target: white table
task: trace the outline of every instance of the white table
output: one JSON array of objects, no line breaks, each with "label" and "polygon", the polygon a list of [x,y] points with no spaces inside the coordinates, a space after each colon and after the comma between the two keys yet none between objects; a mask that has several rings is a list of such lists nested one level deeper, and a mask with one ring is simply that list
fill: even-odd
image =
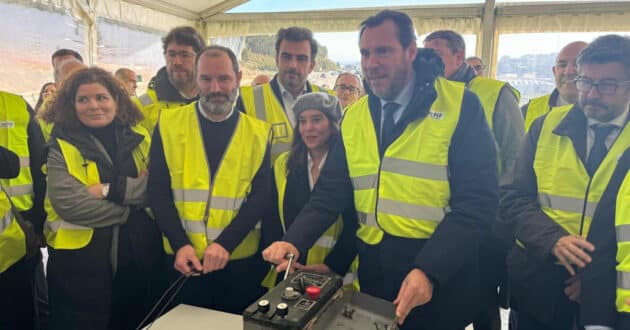
[{"label": "white table", "polygon": [[216,329],[227,330],[243,330],[243,325],[242,316],[193,306],[181,304],[159,318],[150,328],[150,330],[198,330]]}]

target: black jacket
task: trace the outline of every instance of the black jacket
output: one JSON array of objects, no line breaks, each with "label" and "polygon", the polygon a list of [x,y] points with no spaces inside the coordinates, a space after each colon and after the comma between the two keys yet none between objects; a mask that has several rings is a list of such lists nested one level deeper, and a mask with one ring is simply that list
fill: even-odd
[{"label": "black jacket", "polygon": [[627,149],[618,161],[617,167],[608,185],[601,198],[593,218],[593,224],[587,238],[596,248],[591,255],[592,261],[581,273],[581,325],[602,325],[618,329],[630,329],[630,315],[616,312],[615,302],[616,296],[616,265],[617,243],[615,225],[616,200],[619,188],[630,169],[630,149]]},{"label": "black jacket", "polygon": [[4,147],[0,146],[0,178],[16,178],[19,174],[20,166],[19,161],[19,157],[15,153]]},{"label": "black jacket", "polygon": [[46,217],[46,213],[44,209],[44,201],[46,193],[46,178],[42,170],[42,166],[46,163],[45,144],[45,140],[40,127],[37,121],[34,117],[32,108],[27,104],[27,109],[30,117],[27,129],[30,169],[33,182],[33,205],[31,209],[20,212],[24,218],[32,223],[37,234],[43,235],[43,227]]},{"label": "black jacket", "polygon": [[[507,262],[512,292],[517,309],[527,310],[530,315],[535,315],[542,323],[549,323],[553,319],[555,310],[560,304],[567,303],[567,297],[563,294],[564,283],[569,277],[569,273],[561,266],[555,264],[556,259],[552,252],[553,247],[560,238],[569,234],[543,212],[538,201],[538,192],[536,176],[533,167],[538,141],[546,115],[534,121],[526,137],[514,167],[513,180],[501,186],[500,220],[505,222],[506,227],[512,228],[515,235],[527,248],[523,249],[514,245],[508,256]],[[568,137],[581,161],[586,165],[586,148],[587,118],[578,106],[574,106],[554,130],[554,134]],[[592,221],[592,229],[597,227],[597,221]],[[599,204],[598,210],[603,206]]]},{"label": "black jacket", "polygon": [[[355,233],[358,226],[356,214],[353,202],[345,207],[341,213],[343,220],[343,228],[337,241],[330,253],[326,258],[324,262],[332,271],[342,276],[348,271],[349,267],[357,253],[356,248]],[[287,177],[286,190],[284,195],[283,210],[286,228],[290,228],[300,211],[308,202],[311,195],[307,170],[305,168],[290,173]],[[268,216],[272,218],[271,223],[277,224],[273,229],[273,233],[270,238],[266,238],[266,245],[270,244],[274,241],[281,239],[283,234],[277,206],[278,204],[278,194],[275,182],[273,185],[273,201],[271,205],[271,211]],[[305,265],[307,254],[301,254],[299,262]]]},{"label": "black jacket", "polygon": [[162,67],[150,81],[147,89],[153,89],[156,93],[158,100],[162,101],[178,103],[183,103],[188,104],[198,100],[199,99],[198,95],[192,98],[184,98],[180,92],[172,85],[168,78],[166,67]]},{"label": "black jacket", "polygon": [[[423,241],[422,247],[418,250],[399,250],[400,254],[413,254],[413,267],[420,268],[438,284],[447,284],[466,263],[476,262],[478,257],[477,251],[482,232],[489,230],[490,220],[494,218],[498,199],[498,184],[494,143],[478,98],[471,91],[465,91],[460,118],[452,139],[448,157],[448,169],[451,198],[449,204],[452,210],[444,218],[431,238]],[[349,176],[345,151],[342,140],[331,146],[328,157],[309,202],[302,210],[284,238],[304,253],[335,220],[337,216],[353,198],[353,187]],[[396,138],[400,136],[409,123],[426,117],[436,97],[433,83],[440,71],[433,63],[423,63],[428,69],[424,70],[421,63],[415,63],[415,83],[414,95],[394,129]],[[368,91],[369,109],[377,132],[380,130],[380,99]],[[430,146],[431,141],[420,141],[419,146]]]}]

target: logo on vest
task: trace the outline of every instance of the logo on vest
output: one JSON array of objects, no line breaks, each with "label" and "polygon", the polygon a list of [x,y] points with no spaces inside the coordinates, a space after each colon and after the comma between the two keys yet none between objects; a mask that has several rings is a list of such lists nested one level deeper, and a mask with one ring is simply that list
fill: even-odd
[{"label": "logo on vest", "polygon": [[0,121],[0,128],[14,128],[14,122],[12,121]]},{"label": "logo on vest", "polygon": [[429,117],[436,120],[442,120],[444,116],[444,113],[440,112],[429,111]]}]

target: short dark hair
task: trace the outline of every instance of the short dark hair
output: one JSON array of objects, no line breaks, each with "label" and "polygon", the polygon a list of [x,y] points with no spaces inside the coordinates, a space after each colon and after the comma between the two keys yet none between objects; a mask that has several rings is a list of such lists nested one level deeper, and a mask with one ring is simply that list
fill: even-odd
[{"label": "short dark hair", "polygon": [[373,28],[382,24],[388,20],[392,21],[396,25],[398,30],[397,33],[399,41],[404,48],[406,48],[416,39],[415,32],[411,18],[406,13],[390,10],[384,10],[374,15],[369,17],[360,23],[360,33],[359,37],[361,37],[366,28]]},{"label": "short dark hair", "polygon": [[204,48],[198,53],[195,62],[195,66],[197,66],[200,59],[205,53],[211,53],[204,56],[215,57],[219,53],[223,53],[227,54],[231,61],[235,74],[238,74],[239,70],[240,70],[238,60],[234,52],[230,48],[218,45],[212,45]]},{"label": "short dark hair", "polygon": [[312,31],[306,28],[299,27],[282,28],[277,32],[276,37],[276,41],[275,45],[276,55],[277,57],[279,55],[281,42],[284,40],[291,42],[309,41],[310,45],[311,53],[311,61],[315,61],[318,49],[318,42],[314,39]]},{"label": "short dark hair", "polygon": [[188,26],[180,26],[182,27],[177,27],[171,30],[166,36],[162,38],[163,46],[163,50],[165,54],[169,44],[174,41],[175,43],[183,45],[191,46],[196,53],[199,53],[206,45],[204,39],[199,33],[199,32],[192,27]]},{"label": "short dark hair", "polygon": [[73,50],[69,49],[62,48],[57,50],[52,54],[51,59],[51,63],[54,64],[54,59],[58,57],[61,57],[71,55],[76,59],[82,63],[83,63],[83,59],[81,55],[77,52]]},{"label": "short dark hair", "polygon": [[426,36],[424,42],[441,39],[447,41],[447,46],[451,51],[453,53],[460,51],[462,51],[465,53],[466,48],[465,47],[465,43],[463,37],[458,33],[454,31],[450,30],[439,30],[433,32]]},{"label": "short dark hair", "polygon": [[578,67],[586,63],[607,64],[605,63],[617,62],[623,65],[626,72],[626,76],[630,76],[630,38],[619,35],[611,34],[598,37],[590,43],[579,54],[576,60]]},{"label": "short dark hair", "polygon": [[117,79],[109,72],[97,67],[91,67],[74,72],[62,85],[51,108],[42,115],[42,119],[48,123],[53,123],[57,126],[73,129],[80,127],[81,124],[76,114],[75,101],[76,95],[80,86],[87,84],[97,83],[106,88],[117,104],[117,110],[114,121],[124,125],[135,125],[143,119],[143,115],[134,103],[125,92],[123,87]]}]

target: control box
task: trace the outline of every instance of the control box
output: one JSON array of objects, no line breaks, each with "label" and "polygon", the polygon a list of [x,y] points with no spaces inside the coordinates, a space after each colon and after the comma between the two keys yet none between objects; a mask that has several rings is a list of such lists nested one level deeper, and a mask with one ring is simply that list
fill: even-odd
[{"label": "control box", "polygon": [[358,292],[342,290],[342,279],[339,275],[304,272],[296,272],[280,283],[273,289],[247,308],[243,314],[243,330],[260,330],[275,329],[290,330],[305,329],[309,330],[358,329],[397,330],[395,306],[390,302]]},{"label": "control box", "polygon": [[334,296],[340,294],[343,281],[340,276],[333,274],[323,274],[298,271],[290,275],[257,301],[252,304],[243,312],[244,330],[273,329],[283,329],[290,330],[305,329],[310,321],[323,310],[330,303],[335,300]]}]

